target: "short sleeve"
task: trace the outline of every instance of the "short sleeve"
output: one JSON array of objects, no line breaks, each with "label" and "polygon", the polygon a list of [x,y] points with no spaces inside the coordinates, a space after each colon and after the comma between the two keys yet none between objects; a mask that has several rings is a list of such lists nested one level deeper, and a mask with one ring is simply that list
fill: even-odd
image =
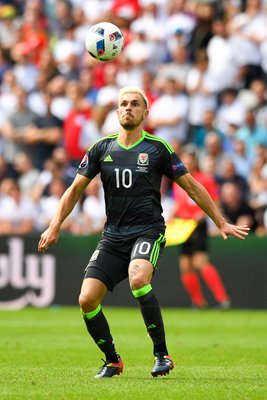
[{"label": "short sleeve", "polygon": [[92,145],[86,153],[81,161],[77,170],[77,173],[82,175],[90,179],[93,179],[100,171],[100,147],[97,141],[94,145]]},{"label": "short sleeve", "polygon": [[180,177],[180,176],[184,175],[189,172],[188,171],[187,169],[175,152],[172,152],[167,149],[164,149],[164,159],[165,159],[162,165],[163,165],[163,172],[169,179],[173,181]]}]

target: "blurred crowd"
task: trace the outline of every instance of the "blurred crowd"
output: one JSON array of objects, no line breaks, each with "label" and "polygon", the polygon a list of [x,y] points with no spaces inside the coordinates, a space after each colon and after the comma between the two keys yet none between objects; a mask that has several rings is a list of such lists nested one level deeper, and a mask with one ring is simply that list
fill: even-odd
[{"label": "blurred crowd", "polygon": [[[42,232],[47,226],[64,191],[72,181],[79,163],[88,147],[97,139],[117,130],[119,126],[116,113],[118,92],[121,87],[131,85],[143,88],[149,100],[150,113],[145,127],[147,131],[169,141],[180,156],[185,152],[195,153],[198,160],[198,168],[217,183],[220,207],[231,223],[247,222],[256,235],[267,235],[267,1],[261,0],[18,0],[0,1],[0,235]],[[62,226],[63,232],[73,234],[101,233],[105,219],[104,202],[100,179],[96,177],[84,194],[83,198]],[[87,53],[84,43],[85,33],[91,25],[108,20],[121,28],[125,39],[125,49],[115,61],[103,63],[95,60]],[[163,209],[167,220],[175,216],[175,204],[170,183],[164,180],[162,187]],[[211,223],[210,233],[217,233]]]}]

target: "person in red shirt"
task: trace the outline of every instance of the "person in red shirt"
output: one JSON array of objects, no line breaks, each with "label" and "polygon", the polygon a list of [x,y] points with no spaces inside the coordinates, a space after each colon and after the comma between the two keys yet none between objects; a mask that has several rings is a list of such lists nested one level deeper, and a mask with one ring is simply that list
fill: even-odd
[{"label": "person in red shirt", "polygon": [[63,144],[72,167],[78,167],[79,163],[85,152],[95,140],[99,139],[99,134],[93,115],[93,108],[89,101],[84,98],[82,88],[80,82],[74,81],[70,81],[67,85],[67,95],[72,102],[72,107],[66,116],[63,122]]},{"label": "person in red shirt", "polygon": [[[197,222],[197,226],[193,232],[185,242],[180,245],[179,262],[182,283],[191,300],[193,307],[201,309],[207,307],[207,303],[204,297],[199,277],[201,277],[203,281],[211,292],[215,300],[220,308],[225,309],[229,308],[231,304],[230,300],[218,271],[214,265],[210,262],[208,252],[208,231],[206,215],[204,211],[195,203],[182,188],[174,184],[173,191],[175,202],[175,217],[188,220],[193,219]],[[194,178],[205,187],[215,202],[218,202],[218,193],[216,180],[204,173],[199,169],[197,155],[195,151],[190,151],[182,154],[181,159]]]}]

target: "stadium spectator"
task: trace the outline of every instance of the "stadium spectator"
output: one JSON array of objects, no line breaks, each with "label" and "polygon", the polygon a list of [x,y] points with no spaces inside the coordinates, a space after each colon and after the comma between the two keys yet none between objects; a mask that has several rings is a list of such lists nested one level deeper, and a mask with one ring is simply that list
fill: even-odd
[{"label": "stadium spectator", "polygon": [[187,79],[188,74],[191,67],[191,63],[189,61],[188,51],[186,46],[177,46],[172,50],[171,55],[171,61],[163,64],[159,65],[157,73],[155,77],[155,87],[160,90],[163,90],[165,83],[167,79],[173,79],[176,83],[176,87],[177,91],[185,91],[185,87]]},{"label": "stadium spectator", "polygon": [[238,67],[235,62],[235,56],[229,43],[229,35],[227,31],[225,21],[222,19],[216,18],[212,23],[212,30],[213,36],[209,41],[207,47],[207,53],[209,62],[208,69],[214,80],[217,84],[216,91],[218,92],[222,90],[227,87],[234,85],[235,83],[234,81],[238,74]]},{"label": "stadium spectator", "polygon": [[196,54],[196,60],[189,72],[187,76],[186,86],[186,90],[189,95],[189,104],[188,121],[191,127],[191,128],[199,126],[203,124],[204,113],[208,110],[212,110],[216,108],[216,83],[208,70],[208,59],[207,54],[205,50],[199,50]]},{"label": "stadium spectator", "polygon": [[51,105],[53,99],[49,90],[44,90],[43,94],[43,98],[46,111],[43,116],[36,116],[36,117],[30,127],[25,130],[25,138],[26,142],[35,146],[35,150],[34,157],[35,165],[41,170],[43,169],[43,165],[46,160],[50,158],[52,153],[56,146],[62,143],[62,121],[53,115],[51,111]]},{"label": "stadium spectator", "polygon": [[61,75],[63,75],[67,81],[77,80],[79,76],[79,64],[81,59],[84,52],[84,44],[76,40],[75,35],[74,24],[73,24],[65,28],[65,35],[60,39],[56,42],[53,48],[53,55],[56,62],[57,67]]},{"label": "stadium spectator", "polygon": [[31,158],[28,154],[22,153],[18,153],[16,156],[13,166],[15,171],[17,175],[17,181],[19,185],[19,187],[22,193],[25,194],[29,195],[30,194],[32,189],[37,182],[40,174],[40,171],[36,168],[34,167],[33,162]]},{"label": "stadium spectator", "polygon": [[65,78],[61,75],[57,75],[52,79],[50,80],[47,87],[52,97],[51,108],[51,112],[54,116],[63,121],[67,115],[70,111],[72,106],[72,100],[68,97],[66,92],[67,82]]},{"label": "stadium spectator", "polygon": [[165,23],[166,27],[166,46],[170,53],[177,47],[177,45],[187,46],[190,41],[192,37],[192,34],[197,24],[197,21],[193,13],[187,11],[187,1],[183,0],[179,0],[173,1],[174,0],[169,0],[166,8],[165,12],[167,12],[167,18]]},{"label": "stadium spectator", "polygon": [[68,96],[72,102],[72,107],[64,120],[63,131],[63,143],[72,166],[78,166],[80,159],[83,155],[85,150],[89,147],[91,143],[99,137],[98,129],[92,117],[92,109],[91,105],[83,96],[81,85],[78,81],[72,81],[68,83],[66,90]]},{"label": "stadium spectator", "polygon": [[126,57],[130,64],[132,79],[134,78],[134,84],[141,86],[142,76],[145,69],[155,72],[155,71],[160,61],[160,53],[157,49],[161,45],[154,41],[149,37],[151,36],[146,35],[145,31],[143,27],[135,27],[136,31],[133,34],[132,40],[129,43],[124,50],[124,56]]},{"label": "stadium spectator", "polygon": [[235,54],[235,59],[238,64],[246,67],[245,87],[249,87],[249,86],[253,79],[261,78],[262,74],[261,59],[259,46],[267,36],[266,14],[262,10],[262,0],[247,0],[246,2],[244,11],[231,18],[228,24],[227,28],[230,34],[230,43],[233,49],[233,53]]},{"label": "stadium spectator", "polygon": [[255,231],[257,227],[257,223],[254,210],[250,207],[247,201],[246,201],[238,184],[234,182],[227,182],[222,185],[221,190],[221,207],[222,211],[226,217],[229,222],[235,224],[245,224],[250,227],[251,231]]},{"label": "stadium spectator", "polygon": [[197,20],[197,23],[192,33],[190,41],[188,44],[191,54],[191,59],[195,59],[196,55],[202,50],[206,50],[208,44],[212,36],[212,23],[214,18],[215,12],[215,7],[213,2],[207,2],[197,1],[195,9],[195,16]]},{"label": "stadium spectator", "polygon": [[56,41],[60,40],[65,37],[66,30],[71,26],[73,26],[74,21],[72,14],[72,5],[70,1],[64,0],[58,0],[55,2],[49,2],[47,6],[48,6],[49,10],[48,14],[49,16],[49,24],[50,32],[54,40]]},{"label": "stadium spectator", "polygon": [[79,80],[83,92],[83,96],[88,100],[89,104],[95,105],[99,88],[96,87],[94,83],[92,70],[88,68],[82,68],[79,75]]},{"label": "stadium spectator", "polygon": [[133,0],[129,1],[125,0],[113,0],[111,6],[110,13],[111,11],[111,17],[113,13],[114,14],[127,20],[130,22],[134,21],[139,15],[141,8],[139,2],[139,0]]},{"label": "stadium spectator", "polygon": [[18,183],[15,179],[9,178],[5,178],[1,183],[1,187],[0,191],[1,195],[0,220],[0,235],[22,235],[34,232],[34,222],[37,216],[37,210],[35,205],[29,196],[23,194],[20,189]]},{"label": "stadium spectator", "polygon": [[252,166],[251,171],[248,178],[249,192],[249,204],[252,208],[254,210],[257,222],[257,232],[262,234],[264,225],[264,214],[267,207],[267,149],[262,146],[258,146],[258,154]]},{"label": "stadium spectator", "polygon": [[28,109],[27,102],[27,95],[26,91],[22,88],[18,86],[14,93],[17,97],[17,106],[13,112],[9,117],[6,124],[2,127],[2,132],[4,140],[4,148],[5,156],[8,162],[12,164],[15,160],[17,153],[24,152],[30,156],[34,155],[35,146],[27,142],[26,133],[26,129],[33,124],[33,123],[37,115]]},{"label": "stadium spectator", "polygon": [[251,160],[248,159],[246,155],[246,151],[245,142],[241,140],[237,139],[233,141],[233,150],[234,150],[231,158],[232,158],[237,175],[241,176],[247,181],[251,171],[252,164]]},{"label": "stadium spectator", "polygon": [[232,87],[228,87],[219,93],[220,103],[216,111],[216,124],[219,129],[223,132],[227,132],[229,125],[233,124],[241,127],[244,122],[245,118],[245,107],[243,103],[238,99],[238,90]]},{"label": "stadium spectator", "polygon": [[[14,64],[12,69],[14,73],[16,80],[17,84],[23,88],[27,93],[35,88],[38,74],[38,67],[33,63],[32,56],[32,52],[31,48],[29,44],[25,42],[18,42],[11,50],[11,58]],[[28,79],[30,75],[31,79]]]},{"label": "stadium spectator", "polygon": [[115,128],[111,121],[117,121],[117,117],[113,115],[116,114],[116,104],[114,100],[118,94],[119,88],[119,78],[117,72],[117,67],[115,63],[111,63],[107,65],[103,72],[104,83],[102,87],[98,91],[96,99],[96,117],[98,125],[103,135],[110,133],[111,126],[113,126],[113,130]]},{"label": "stadium spectator", "polygon": [[192,141],[200,151],[203,150],[205,144],[206,136],[210,133],[215,133],[222,140],[224,140],[224,134],[221,130],[217,128],[215,118],[215,114],[216,114],[214,109],[207,109],[203,114],[203,124],[201,125],[195,126],[191,128],[191,137]]},{"label": "stadium spectator", "polygon": [[255,149],[257,145],[262,145],[267,148],[267,127],[257,124],[254,111],[250,109],[246,111],[244,124],[239,128],[235,135],[237,139],[244,141],[246,149],[246,155],[249,161],[251,161],[255,159],[256,152]]},{"label": "stadium spectator", "polygon": [[102,232],[104,228],[104,224],[106,220],[105,208],[104,195],[102,187],[100,178],[98,176],[93,179],[91,183],[85,190],[84,194],[85,198],[82,204],[81,211],[82,229],[82,233],[87,235],[94,234],[98,234]]},{"label": "stadium spectator", "polygon": [[199,159],[200,167],[202,170],[202,166],[207,156],[209,156],[213,157],[216,161],[216,175],[220,175],[222,168],[222,166],[226,157],[226,155],[223,150],[223,146],[221,138],[218,133],[212,130],[206,134],[204,141],[204,145],[203,149],[199,152]]},{"label": "stadium spectator", "polygon": [[185,142],[187,138],[187,124],[186,117],[188,109],[188,98],[184,93],[176,90],[176,81],[172,78],[167,78],[163,87],[162,92],[158,98],[153,103],[150,108],[150,112],[147,124],[149,130],[152,129],[155,135],[171,142],[177,141],[181,143],[181,144]]},{"label": "stadium spectator", "polygon": [[20,35],[21,44],[25,45],[25,48],[29,48],[31,59],[34,65],[38,65],[39,63],[42,50],[46,48],[48,44],[48,37],[47,26],[48,24],[46,15],[44,13],[42,0],[27,0],[24,7],[23,18]]},{"label": "stadium spectator", "polygon": [[[38,218],[36,218],[35,224],[36,228],[39,232],[45,230],[48,226],[51,219],[66,188],[66,184],[63,179],[59,177],[56,177],[52,179],[47,188],[47,192],[40,199],[38,206]],[[80,215],[80,206],[78,203],[74,208],[70,214],[68,219],[62,224],[62,229],[63,233],[81,234]]]},{"label": "stadium spectator", "polygon": [[5,51],[1,45],[0,47],[0,85],[2,82],[3,76],[6,71],[11,67],[11,63],[9,59],[8,53],[6,50]]},{"label": "stadium spectator", "polygon": [[5,156],[0,154],[0,184],[6,178],[16,178],[16,173],[14,170],[14,169],[13,165],[8,164],[6,160]]},{"label": "stadium spectator", "polygon": [[3,79],[0,88],[0,107],[2,114],[2,122],[4,117],[6,120],[14,111],[14,110],[17,106],[18,100],[17,96],[16,91],[18,87],[15,76],[14,72],[11,70],[6,70],[3,75]]},{"label": "stadium spectator", "polygon": [[220,190],[224,183],[231,182],[237,183],[241,191],[242,195],[243,198],[247,199],[248,195],[248,185],[247,181],[243,176],[238,174],[236,170],[234,162],[232,158],[226,156],[221,166],[221,170],[218,174],[216,180],[218,184]]},{"label": "stadium spectator", "polygon": [[252,81],[252,82],[250,86],[250,90],[255,94],[257,99],[257,103],[254,109],[254,113],[257,126],[258,125],[267,128],[267,86],[266,88],[267,82],[265,84],[264,80],[259,79]]},{"label": "stadium spectator", "polygon": [[1,3],[0,12],[0,38],[1,48],[9,53],[12,48],[14,47],[17,42],[18,33],[21,22],[21,18],[17,14],[17,10],[15,5],[9,4],[5,5]]}]

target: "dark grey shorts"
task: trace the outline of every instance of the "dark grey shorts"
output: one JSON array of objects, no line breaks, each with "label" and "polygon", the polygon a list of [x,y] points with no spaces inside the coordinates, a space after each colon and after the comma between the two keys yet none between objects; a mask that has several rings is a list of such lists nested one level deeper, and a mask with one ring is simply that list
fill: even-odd
[{"label": "dark grey shorts", "polygon": [[189,238],[186,242],[180,245],[180,254],[190,256],[197,252],[207,252],[208,250],[208,240],[207,221],[202,221],[204,222],[200,222]]},{"label": "dark grey shorts", "polygon": [[136,259],[144,259],[150,261],[152,265],[156,268],[157,263],[162,254],[165,244],[165,238],[164,233],[156,233],[151,232],[147,235],[127,239],[114,239],[103,237],[99,242],[96,249],[92,255],[85,270],[85,278],[93,278],[98,279],[104,283],[111,292],[117,284],[128,277],[128,269],[130,261]]}]

